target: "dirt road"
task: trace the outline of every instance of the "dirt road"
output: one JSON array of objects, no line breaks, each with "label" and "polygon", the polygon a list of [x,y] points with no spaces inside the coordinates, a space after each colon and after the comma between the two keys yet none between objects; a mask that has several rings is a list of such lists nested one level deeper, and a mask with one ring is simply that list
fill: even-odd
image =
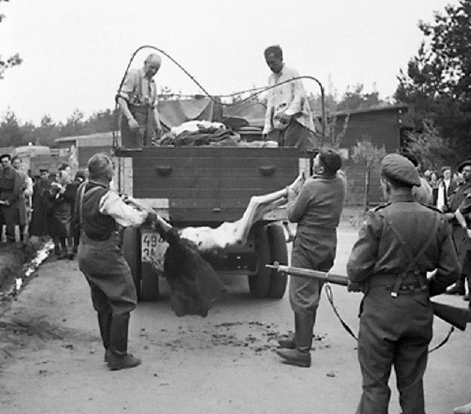
[{"label": "dirt road", "polygon": [[[35,413],[145,413],[177,414],[196,413],[212,414],[227,413],[318,413],[322,414],[354,413],[360,394],[360,374],[355,351],[356,342],[339,324],[324,294],[320,306],[311,368],[305,369],[282,364],[275,353],[276,336],[292,329],[292,315],[286,294],[282,300],[256,300],[250,297],[246,279],[225,279],[229,293],[211,309],[207,319],[196,316],[177,318],[169,308],[166,288],[161,302],[139,304],[131,319],[130,350],[143,359],[143,364],[135,369],[112,372],[104,364],[95,315],[92,309],[87,285],[75,262],[48,260],[40,269],[37,277],[29,283],[9,311],[0,318],[0,348],[2,352],[2,364],[0,376],[0,413],[16,414]],[[455,332],[446,346],[431,354],[425,381],[426,387],[427,413],[432,414],[452,413],[453,407],[467,403],[471,398],[471,328],[464,333]],[[361,294],[348,294],[344,288],[333,286],[334,300],[342,317],[357,332],[357,312]],[[340,230],[338,256],[334,271],[345,274],[345,263],[358,231],[344,225]],[[448,326],[436,319],[433,346],[444,338],[448,330]],[[443,296],[441,300],[457,306],[466,306],[460,297]],[[397,394],[393,391],[390,413],[399,413]],[[394,375],[390,382],[394,388]]]}]

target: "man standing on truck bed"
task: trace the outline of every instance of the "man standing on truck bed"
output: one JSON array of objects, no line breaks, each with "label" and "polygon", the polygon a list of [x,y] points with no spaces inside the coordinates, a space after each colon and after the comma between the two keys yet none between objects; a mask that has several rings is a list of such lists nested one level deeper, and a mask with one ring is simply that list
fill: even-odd
[{"label": "man standing on truck bed", "polygon": [[[287,207],[288,220],[298,223],[292,251],[291,262],[292,266],[328,272],[333,266],[336,253],[337,239],[337,232],[346,192],[346,182],[344,174],[340,171],[342,160],[339,154],[331,149],[321,150],[314,159],[314,165],[315,175],[307,180],[294,200],[290,200]],[[311,363],[311,350],[313,338],[313,330],[323,282],[316,279],[308,279],[291,275],[289,287],[289,298],[291,307],[294,313],[295,331],[294,338],[279,341],[280,348],[277,352],[283,359],[285,363],[302,367],[309,367]],[[288,194],[288,198],[292,199],[292,194]]]},{"label": "man standing on truck bed", "polygon": [[[268,80],[268,86],[273,88],[268,89],[267,106],[264,128],[262,134],[267,135],[267,138],[278,142],[279,146],[296,147],[304,150],[313,148],[313,143],[311,137],[315,129],[310,106],[301,79],[290,81],[288,80],[299,77],[299,74],[296,70],[285,65],[283,61],[283,53],[280,46],[277,45],[266,48],[264,53],[266,62],[272,72]],[[272,87],[279,84],[279,86]]]},{"label": "man standing on truck bed", "polygon": [[124,227],[141,225],[147,220],[155,220],[156,216],[154,212],[138,211],[126,204],[116,192],[110,190],[109,185],[113,177],[113,165],[111,160],[106,154],[94,154],[88,162],[89,179],[80,186],[77,192],[74,219],[80,221],[81,235],[78,253],[79,268],[83,272],[90,287],[93,306],[97,313],[100,332],[105,352],[105,360],[112,371],[138,366],[141,361],[127,352],[128,333],[130,314],[137,304],[137,294],[129,266],[123,255],[117,230],[118,224]]},{"label": "man standing on truck bed", "polygon": [[139,69],[131,69],[127,74],[123,84],[118,92],[117,101],[120,107],[122,116],[120,126],[122,147],[129,148],[147,146],[151,145],[154,138],[159,136],[161,132],[161,128],[157,104],[158,102],[156,85],[153,78],[160,68],[161,64],[161,57],[157,54],[153,53],[146,58],[143,68]]}]

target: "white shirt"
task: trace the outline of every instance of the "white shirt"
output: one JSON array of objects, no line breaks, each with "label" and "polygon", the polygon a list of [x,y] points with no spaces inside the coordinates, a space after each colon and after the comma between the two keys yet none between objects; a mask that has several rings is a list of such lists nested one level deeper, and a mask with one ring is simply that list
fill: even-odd
[{"label": "white shirt", "polygon": [[108,191],[101,199],[99,205],[99,212],[102,214],[108,215],[114,218],[121,226],[126,227],[132,226],[135,227],[140,226],[146,219],[149,213],[145,211],[139,211],[125,203],[119,195],[113,191]]},{"label": "white shirt", "polygon": [[445,195],[448,191],[448,189],[451,183],[451,180],[444,180],[439,183],[438,187],[438,191],[436,207],[440,209],[441,210],[443,210],[446,204],[446,199]]},{"label": "white shirt", "polygon": [[267,134],[274,129],[273,122],[273,118],[277,111],[286,108],[284,111],[287,115],[294,115],[297,122],[314,132],[315,130],[311,110],[303,84],[301,79],[290,82],[286,81],[300,76],[298,72],[294,69],[284,65],[279,74],[272,73],[269,77],[267,85],[272,86],[279,83],[286,82],[279,86],[272,88],[268,90],[267,105],[263,134]]}]

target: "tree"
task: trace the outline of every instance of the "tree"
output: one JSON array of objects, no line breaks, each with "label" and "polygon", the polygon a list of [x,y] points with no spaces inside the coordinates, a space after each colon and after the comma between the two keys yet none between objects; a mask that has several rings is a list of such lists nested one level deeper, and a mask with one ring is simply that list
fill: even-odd
[{"label": "tree", "polygon": [[[6,59],[1,56],[0,54],[0,79],[4,79],[4,73],[7,69],[20,64],[22,63],[22,59],[20,57],[18,53]],[[6,16],[4,14],[0,14],[0,23],[4,20]],[[7,2],[10,0],[0,0],[0,2]]]},{"label": "tree", "polygon": [[366,109],[374,107],[384,106],[386,103],[379,99],[379,93],[375,91],[371,93],[363,93],[364,85],[362,84],[357,84],[351,90],[348,86],[347,90],[343,96],[342,100],[338,103],[337,108],[338,111],[353,111]]},{"label": "tree", "polygon": [[17,118],[15,114],[11,111],[7,111],[7,112],[3,120],[0,124],[0,146],[6,147],[13,146],[17,146],[22,145],[23,139],[23,134]]},{"label": "tree", "polygon": [[377,166],[381,159],[386,155],[386,151],[384,147],[378,148],[373,145],[369,139],[365,138],[359,142],[352,148],[352,159],[356,164],[360,164],[364,166],[365,175],[364,180],[365,186],[364,195],[363,193],[364,198],[363,205],[364,203],[365,212],[368,208],[369,193],[370,183],[370,178],[372,169]]},{"label": "tree", "polygon": [[434,23],[419,22],[419,29],[423,32],[425,39],[421,45],[416,56],[409,60],[406,73],[402,69],[398,78],[399,84],[395,94],[395,99],[399,102],[408,104],[410,108],[408,118],[417,133],[425,132],[425,124],[434,125],[435,134],[448,140],[449,145],[458,155],[471,152],[471,50],[469,46],[471,42],[471,0],[460,0],[458,5],[445,7],[445,14],[436,13]]},{"label": "tree", "polygon": [[423,169],[428,169],[438,171],[442,166],[452,164],[458,164],[461,160],[456,157],[456,153],[450,148],[450,140],[441,137],[434,125],[429,122],[425,122],[423,131],[419,133],[408,133],[407,136],[406,146],[407,150],[413,154],[419,159]]}]

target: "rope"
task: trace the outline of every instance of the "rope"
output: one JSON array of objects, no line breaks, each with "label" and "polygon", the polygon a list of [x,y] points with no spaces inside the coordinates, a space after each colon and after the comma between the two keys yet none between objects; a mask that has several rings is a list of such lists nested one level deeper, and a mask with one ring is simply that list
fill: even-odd
[{"label": "rope", "polygon": [[[343,320],[338,311],[334,303],[333,292],[331,287],[328,282],[325,285],[326,295],[333,310],[335,314],[346,331],[358,342],[358,338],[348,324]],[[437,345],[428,351],[429,354],[437,350],[446,344],[455,330],[454,326],[451,326],[449,331],[445,338]]]}]

